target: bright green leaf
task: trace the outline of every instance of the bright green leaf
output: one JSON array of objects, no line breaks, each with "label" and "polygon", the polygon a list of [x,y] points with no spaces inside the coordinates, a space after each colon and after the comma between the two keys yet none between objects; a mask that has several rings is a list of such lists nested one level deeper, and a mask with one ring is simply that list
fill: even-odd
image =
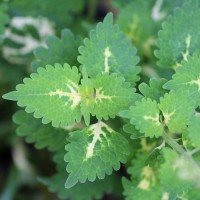
[{"label": "bright green leaf", "polygon": [[128,107],[141,97],[135,93],[136,90],[130,87],[130,85],[125,82],[124,78],[120,77],[117,77],[115,73],[110,75],[106,74],[102,74],[104,75],[99,75],[95,78],[93,82],[95,90],[95,99],[94,106],[91,112],[93,116],[95,114],[98,120],[105,119],[106,121],[109,117],[114,118],[121,110],[128,109]]},{"label": "bright green leaf", "polygon": [[100,179],[104,179],[106,174],[110,175],[113,170],[119,170],[120,166],[120,162],[125,163],[128,155],[129,151],[128,141],[120,134],[116,132],[109,127],[103,122],[99,122],[92,125],[81,131],[76,131],[71,133],[69,138],[70,144],[66,145],[67,154],[65,156],[65,161],[68,162],[67,169],[69,175],[65,184],[66,188],[70,188],[78,182],[84,183],[87,179],[90,181],[94,181],[97,177]]},{"label": "bright green leaf", "polygon": [[138,129],[140,132],[145,134],[145,136],[154,137],[158,137],[162,135],[163,129],[162,125],[160,121],[160,117],[159,112],[160,112],[158,106],[156,102],[151,100],[152,99],[142,99],[142,101],[140,102],[136,102],[135,106],[130,107],[129,115],[131,124],[135,125],[136,129]]},{"label": "bright green leaf", "polygon": [[25,78],[24,83],[17,86],[15,91],[8,93],[3,96],[6,99],[18,101],[18,105],[21,107],[26,107],[26,112],[30,113],[34,113],[34,118],[41,118],[43,117],[42,121],[45,125],[51,121],[53,126],[58,127],[59,125],[64,126],[75,123],[75,121],[79,122],[81,118],[80,107],[80,102],[81,98],[78,92],[78,84],[80,79],[80,75],[76,67],[71,68],[67,63],[63,67],[59,64],[55,64],[55,67],[48,65],[44,68],[39,68],[37,74],[35,73],[31,74],[31,78]]},{"label": "bright green leaf", "polygon": [[96,77],[97,74],[110,72],[109,73],[115,72],[125,77],[127,81],[132,83],[134,85],[139,79],[138,74],[140,71],[140,67],[136,66],[139,60],[139,59],[136,55],[136,48],[132,47],[131,41],[130,41],[126,37],[119,29],[118,25],[113,25],[113,16],[110,12],[105,18],[103,22],[98,23],[96,30],[90,31],[90,39],[86,38],[84,41],[84,45],[79,48],[80,55],[77,60],[86,68],[90,77]]},{"label": "bright green leaf", "polygon": [[185,91],[176,92],[174,91],[170,91],[172,92],[166,94],[165,96],[160,99],[160,102],[159,107],[164,117],[165,123],[169,129],[172,133],[176,133],[180,132],[184,130],[188,124],[191,116],[194,113],[195,109],[195,103],[196,101],[187,93],[189,92],[185,90]]}]

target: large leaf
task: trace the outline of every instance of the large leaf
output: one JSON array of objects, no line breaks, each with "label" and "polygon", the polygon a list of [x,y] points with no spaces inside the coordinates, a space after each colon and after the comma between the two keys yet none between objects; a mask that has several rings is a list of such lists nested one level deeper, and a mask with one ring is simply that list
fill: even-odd
[{"label": "large leaf", "polygon": [[80,75],[76,67],[71,68],[68,64],[61,66],[60,64],[56,64],[55,67],[48,65],[44,68],[39,68],[37,74],[35,73],[31,74],[31,78],[25,78],[24,83],[17,86],[15,91],[8,93],[2,97],[8,99],[18,101],[18,105],[21,107],[26,107],[26,112],[30,113],[34,112],[34,117],[39,118],[43,117],[42,122],[45,124],[51,121],[53,126],[65,126],[69,124],[72,124],[76,121],[80,121],[81,115],[79,106],[81,98],[78,92],[78,84],[80,79]]},{"label": "large leaf", "polygon": [[47,48],[43,47],[38,47],[34,52],[36,59],[37,60],[33,61],[32,66],[34,70],[38,68],[39,67],[43,67],[47,65],[47,64],[54,65],[55,63],[59,63],[63,65],[65,63],[67,63],[72,66],[77,64],[78,48],[80,41],[75,38],[75,37],[70,30],[66,29],[62,31],[61,35],[61,39],[60,39],[55,36],[48,36],[46,40]]},{"label": "large leaf", "polygon": [[131,82],[134,86],[134,83],[139,80],[138,74],[140,71],[140,67],[136,66],[139,60],[139,59],[136,55],[136,48],[132,47],[131,41],[125,37],[125,35],[120,31],[118,26],[113,24],[113,16],[110,12],[104,19],[103,23],[98,23],[96,30],[90,31],[90,39],[86,38],[84,41],[84,45],[79,48],[80,55],[77,60],[86,68],[90,77],[94,77],[100,73],[105,73],[109,72],[110,73],[115,72],[125,77],[127,81]]},{"label": "large leaf", "polygon": [[155,54],[159,59],[158,65],[161,67],[170,68],[175,68],[181,65],[181,61],[183,60],[187,61],[189,55],[191,55],[199,48],[200,44],[199,36],[200,34],[200,10],[193,1],[188,1],[190,2],[185,3],[181,9],[176,9],[173,16],[169,16],[167,20],[163,24],[162,29],[159,33],[158,42],[158,46],[159,50],[156,51]]},{"label": "large leaf", "polygon": [[67,153],[65,157],[65,161],[68,162],[67,171],[70,173],[65,184],[66,188],[70,188],[78,182],[84,183],[87,179],[90,181],[94,181],[97,177],[100,179],[104,179],[106,174],[110,175],[114,169],[119,170],[120,166],[120,162],[125,163],[129,153],[129,149],[128,142],[122,135],[118,133],[113,130],[103,122],[99,122],[92,125],[81,131],[76,131],[71,133],[69,138],[70,144],[66,145]]}]

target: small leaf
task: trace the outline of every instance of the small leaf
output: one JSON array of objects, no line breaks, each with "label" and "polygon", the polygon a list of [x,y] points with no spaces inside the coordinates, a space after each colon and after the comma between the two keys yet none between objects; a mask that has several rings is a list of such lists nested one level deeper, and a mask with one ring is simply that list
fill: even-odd
[{"label": "small leaf", "polygon": [[113,24],[113,16],[110,12],[105,18],[104,21],[97,24],[96,30],[92,30],[90,33],[90,39],[86,38],[84,41],[84,45],[79,48],[80,55],[77,60],[86,68],[90,77],[95,77],[101,73],[111,73],[115,72],[124,77],[129,82],[133,85],[135,85],[135,82],[139,80],[138,74],[140,71],[140,67],[136,66],[139,60],[139,59],[136,55],[136,48],[132,47],[131,41],[120,31],[118,26]]},{"label": "small leaf", "polygon": [[190,94],[189,92],[185,90],[186,91],[178,91],[180,92],[170,91],[170,92],[160,99],[160,102],[159,107],[164,117],[165,123],[169,129],[172,133],[176,133],[180,132],[184,130],[188,124],[191,116],[194,113],[195,109],[195,104],[196,102]]},{"label": "small leaf", "polygon": [[129,151],[128,141],[120,134],[116,132],[109,127],[103,122],[99,122],[96,124],[94,124],[81,131],[76,131],[71,133],[69,138],[70,144],[66,145],[67,154],[65,156],[65,161],[68,162],[67,169],[69,173],[65,186],[66,188],[70,188],[74,186],[78,182],[84,183],[87,179],[93,182],[97,177],[103,180],[106,174],[110,175],[114,169],[119,170],[120,166],[120,162],[125,163],[128,155]]},{"label": "small leaf", "polygon": [[61,39],[60,39],[55,36],[48,36],[46,40],[47,46],[47,48],[43,47],[38,47],[34,52],[36,59],[32,64],[32,68],[36,71],[37,68],[46,66],[47,64],[52,65],[56,63],[60,63],[62,66],[65,62],[72,66],[78,64],[77,62],[78,50],[78,46],[80,45],[80,41],[76,39],[72,32],[68,29],[64,29],[61,34]]},{"label": "small leaf", "polygon": [[162,135],[163,130],[162,125],[159,118],[160,118],[159,113],[160,112],[158,106],[156,102],[151,100],[152,99],[142,99],[142,101],[140,102],[136,102],[135,106],[130,107],[131,115],[130,123],[134,125],[135,125],[136,129],[137,129],[146,136],[153,137],[158,137]]}]

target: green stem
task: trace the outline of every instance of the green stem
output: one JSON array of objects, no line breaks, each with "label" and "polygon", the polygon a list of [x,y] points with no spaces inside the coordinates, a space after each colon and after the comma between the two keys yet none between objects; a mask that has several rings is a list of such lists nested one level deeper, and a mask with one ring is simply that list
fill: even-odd
[{"label": "green stem", "polygon": [[168,134],[164,131],[163,133],[163,137],[166,143],[171,146],[174,150],[181,154],[181,155],[186,153],[186,152],[173,138]]}]

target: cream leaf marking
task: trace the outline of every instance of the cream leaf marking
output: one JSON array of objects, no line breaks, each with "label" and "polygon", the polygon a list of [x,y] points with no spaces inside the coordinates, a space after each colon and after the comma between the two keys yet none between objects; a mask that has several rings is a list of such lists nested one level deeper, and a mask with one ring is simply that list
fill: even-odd
[{"label": "cream leaf marking", "polygon": [[159,120],[159,116],[157,113],[156,117],[148,116],[144,116],[145,121],[146,120],[150,120],[154,122],[155,122],[155,124],[159,126],[160,125],[161,125],[160,121]]},{"label": "cream leaf marking", "polygon": [[163,0],[157,0],[153,8],[152,7],[152,12],[151,16],[154,21],[159,21],[163,19],[166,15],[166,13],[165,12],[161,12],[161,8],[163,4]]},{"label": "cream leaf marking", "polygon": [[110,47],[106,47],[104,54],[105,58],[104,62],[105,68],[105,72],[109,72],[110,68],[110,65],[109,67],[108,62],[109,56],[110,58],[112,54],[109,48]]},{"label": "cream leaf marking", "polygon": [[95,124],[91,125],[88,131],[91,131],[93,135],[93,139],[91,143],[90,142],[87,148],[86,157],[86,159],[88,159],[92,157],[94,153],[94,149],[97,142],[98,141],[102,142],[101,141],[101,136],[102,134],[105,138],[106,137],[106,133],[101,129],[104,127],[111,133],[113,132],[112,129],[111,129],[104,123],[100,121],[101,122],[99,122]]},{"label": "cream leaf marking", "polygon": [[103,93],[102,88],[98,88],[100,89],[96,89],[95,102],[96,103],[98,103],[98,100],[101,102],[106,99],[110,100],[115,96],[112,96],[104,95],[104,91]]},{"label": "cream leaf marking", "polygon": [[185,41],[186,43],[186,50],[185,52],[186,53],[182,52],[183,59],[186,61],[188,61],[189,51],[191,40],[191,35],[188,35]]},{"label": "cream leaf marking", "polygon": [[163,113],[163,114],[165,121],[166,125],[170,120],[173,115],[174,115],[175,111],[174,111],[170,113]]},{"label": "cream leaf marking", "polygon": [[140,182],[137,187],[143,190],[148,190],[150,186],[150,184],[155,185],[156,180],[154,172],[152,168],[148,166],[145,166],[142,171],[141,175],[143,178]]},{"label": "cream leaf marking", "polygon": [[[69,101],[73,102],[71,103],[73,104],[69,107],[72,109],[73,109],[78,106],[81,101],[81,96],[78,92],[78,85],[73,82],[69,80],[67,84],[67,89],[68,87],[70,91],[69,92],[65,92],[59,89],[58,89],[54,92],[50,92],[50,94],[49,92],[50,96],[54,96],[58,95],[59,97],[60,98],[64,96],[65,96],[69,97]],[[66,102],[66,106],[68,103],[69,102]]]},{"label": "cream leaf marking", "polygon": [[197,80],[193,80],[188,83],[190,84],[196,84],[198,87],[198,91],[200,91],[200,75],[199,78]]}]

